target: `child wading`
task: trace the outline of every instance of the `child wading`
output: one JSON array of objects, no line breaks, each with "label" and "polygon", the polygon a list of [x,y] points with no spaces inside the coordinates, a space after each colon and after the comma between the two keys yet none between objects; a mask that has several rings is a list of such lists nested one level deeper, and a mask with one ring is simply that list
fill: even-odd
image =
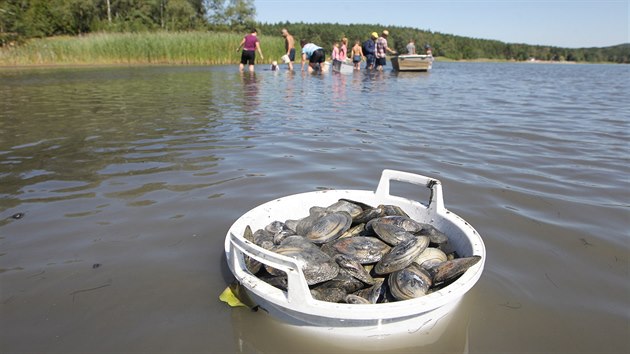
[{"label": "child wading", "polygon": [[363,56],[363,51],[361,46],[361,42],[358,40],[356,40],[354,45],[352,49],[352,60],[354,65],[354,69],[356,70],[360,70],[360,66]]}]

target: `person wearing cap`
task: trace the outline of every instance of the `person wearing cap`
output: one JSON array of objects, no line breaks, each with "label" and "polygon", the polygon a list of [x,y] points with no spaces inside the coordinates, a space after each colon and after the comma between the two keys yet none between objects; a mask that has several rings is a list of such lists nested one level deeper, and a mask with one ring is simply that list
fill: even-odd
[{"label": "person wearing cap", "polygon": [[387,38],[389,34],[388,30],[383,30],[382,34],[376,41],[376,70],[383,70],[383,68],[386,64],[386,55],[388,52],[392,54],[396,54],[396,52],[388,47]]},{"label": "person wearing cap", "polygon": [[373,69],[375,64],[375,50],[376,52],[375,42],[379,35],[375,32],[372,32],[370,38],[364,42],[362,47],[363,53],[366,58],[366,69]]},{"label": "person wearing cap", "polygon": [[432,51],[431,47],[428,43],[424,46],[426,53],[426,55],[431,56],[432,56]]}]

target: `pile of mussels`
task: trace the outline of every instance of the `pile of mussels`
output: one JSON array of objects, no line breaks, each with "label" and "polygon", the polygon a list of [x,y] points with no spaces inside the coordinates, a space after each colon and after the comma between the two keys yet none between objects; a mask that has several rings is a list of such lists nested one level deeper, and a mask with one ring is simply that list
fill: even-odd
[{"label": "pile of mussels", "polygon": [[[480,260],[480,256],[460,258],[455,252],[448,253],[448,237],[430,224],[420,223],[412,219],[399,207],[392,205],[381,205],[374,207],[347,199],[342,199],[327,207],[312,207],[309,211],[310,215],[298,220],[275,221],[253,233],[248,225],[244,234],[244,238],[263,248],[301,261],[303,273],[310,288],[313,298],[324,301],[363,304],[383,303],[416,298],[438,290],[453,282],[469,268]],[[287,287],[287,277],[285,273],[245,256],[245,263],[250,272],[271,285],[286,291]]]}]

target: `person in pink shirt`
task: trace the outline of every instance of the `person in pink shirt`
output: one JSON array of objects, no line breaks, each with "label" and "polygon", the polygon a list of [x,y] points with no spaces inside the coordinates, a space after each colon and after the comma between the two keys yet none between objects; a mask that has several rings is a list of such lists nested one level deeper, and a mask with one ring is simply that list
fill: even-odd
[{"label": "person in pink shirt", "polygon": [[339,60],[345,62],[347,58],[347,49],[348,39],[344,37],[341,41],[341,46],[339,50],[338,59]]},{"label": "person in pink shirt", "polygon": [[256,49],[259,53],[262,60],[264,58],[257,35],[257,31],[254,27],[248,35],[244,37],[236,51],[238,51],[243,47],[239,69],[242,72],[244,69],[245,64],[249,64],[249,71],[252,72],[254,71],[255,57]]},{"label": "person in pink shirt", "polygon": [[335,60],[341,60],[339,59],[340,55],[339,42],[335,41],[333,44],[332,53],[332,59]]}]

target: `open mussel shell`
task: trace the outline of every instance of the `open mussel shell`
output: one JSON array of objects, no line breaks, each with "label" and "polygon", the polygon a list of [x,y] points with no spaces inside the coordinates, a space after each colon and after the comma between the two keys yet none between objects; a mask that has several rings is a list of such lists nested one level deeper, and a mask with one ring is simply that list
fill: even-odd
[{"label": "open mussel shell", "polygon": [[467,270],[480,261],[481,256],[476,255],[474,256],[454,259],[443,262],[433,267],[428,270],[432,277],[434,284],[443,283],[449,283],[455,280]]},{"label": "open mussel shell", "polygon": [[405,268],[389,275],[388,280],[389,290],[395,299],[400,300],[406,300],[416,298],[425,295],[432,284],[431,275],[421,267],[414,263]]},{"label": "open mussel shell", "polygon": [[321,244],[337,239],[346,231],[350,228],[352,221],[350,214],[343,212],[336,212],[324,215],[313,222],[309,228],[305,230],[305,236],[314,243]]},{"label": "open mussel shell", "polygon": [[391,249],[389,253],[385,254],[379,262],[375,265],[374,270],[377,274],[388,274],[402,269],[410,265],[427,247],[429,243],[429,238],[425,236],[419,236],[407,240],[400,243]]}]

